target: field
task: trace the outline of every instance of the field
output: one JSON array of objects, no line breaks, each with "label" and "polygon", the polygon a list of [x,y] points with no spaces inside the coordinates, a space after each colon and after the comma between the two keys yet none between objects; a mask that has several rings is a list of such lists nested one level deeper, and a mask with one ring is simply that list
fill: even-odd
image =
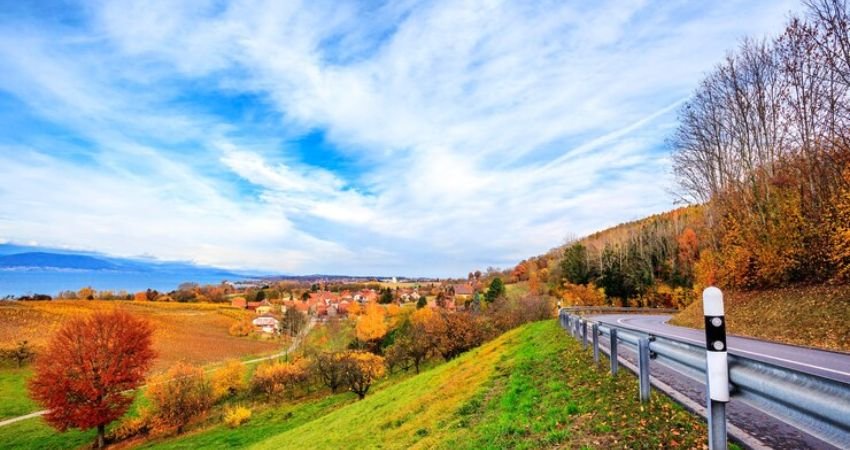
[{"label": "field", "polygon": [[[850,352],[850,286],[834,286],[822,285],[747,292],[725,292],[725,303],[727,318],[727,330],[733,334],[753,337],[791,344],[815,347],[832,350]],[[703,328],[702,303],[700,299],[673,318],[672,324],[697,328]]]},{"label": "field", "polygon": [[229,336],[228,330],[232,323],[242,318],[254,316],[252,312],[235,309],[224,305],[204,303],[167,303],[120,301],[47,301],[43,302],[0,302],[0,342],[13,343],[22,340],[28,340],[37,347],[42,347],[66,319],[105,310],[119,309],[149,320],[155,328],[154,347],[158,354],[154,371],[162,370],[181,360],[200,365],[246,355],[269,353],[280,348],[281,344],[275,342]]},{"label": "field", "polygon": [[470,448],[701,448],[704,444],[705,427],[702,422],[661,395],[654,393],[649,406],[641,406],[637,399],[637,381],[625,371],[612,380],[604,368],[594,368],[591,356],[573,340],[566,338],[553,320],[523,326],[452,361],[427,370],[419,375],[387,380],[379,385],[362,402],[350,393],[286,404],[257,412],[248,423],[235,430],[219,425],[175,439],[148,443],[144,448],[198,448],[211,447],[248,448]]},{"label": "field", "polygon": [[[50,336],[69,318],[104,310],[121,309],[150,321],[155,328],[154,347],[158,355],[152,372],[162,371],[181,359],[197,365],[206,365],[232,358],[243,358],[249,355],[260,355],[279,351],[286,343],[248,338],[231,337],[227,331],[233,322],[244,317],[250,317],[253,313],[215,304],[129,302],[125,301],[51,301],[47,302],[0,302],[0,340],[5,346],[26,339],[38,349],[43,348]],[[16,369],[2,366],[0,375],[0,420],[25,414],[38,409],[27,397],[25,383],[30,373],[28,369]]]}]

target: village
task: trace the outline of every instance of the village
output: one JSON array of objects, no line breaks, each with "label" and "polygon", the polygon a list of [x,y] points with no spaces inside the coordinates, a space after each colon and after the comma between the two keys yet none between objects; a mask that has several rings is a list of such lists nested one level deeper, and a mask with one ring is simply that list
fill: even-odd
[{"label": "village", "polygon": [[291,330],[293,319],[283,322],[288,315],[291,319],[296,311],[300,316],[299,322],[313,320],[318,322],[357,315],[367,304],[374,303],[422,308],[441,308],[451,311],[461,311],[475,308],[476,301],[480,303],[481,283],[475,280],[465,283],[442,283],[425,286],[417,285],[410,287],[373,287],[353,290],[345,289],[334,291],[332,286],[325,286],[321,290],[317,284],[311,285],[311,290],[303,292],[300,299],[295,299],[292,290],[288,300],[266,298],[264,288],[252,293],[249,288],[246,292],[259,300],[249,302],[244,295],[235,294],[230,303],[232,307],[255,312],[256,316],[251,322],[255,331],[270,335],[274,335]]}]

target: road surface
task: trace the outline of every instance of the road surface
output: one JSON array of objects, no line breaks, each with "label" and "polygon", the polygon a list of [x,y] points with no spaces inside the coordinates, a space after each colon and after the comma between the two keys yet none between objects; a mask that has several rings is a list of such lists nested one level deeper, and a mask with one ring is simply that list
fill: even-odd
[{"label": "road surface", "polygon": [[[844,382],[850,384],[850,354],[825,351],[780,344],[742,337],[727,336],[727,345],[730,353]],[[728,422],[737,429],[737,438],[750,448],[795,449],[834,449],[837,448],[794,427],[767,413],[745,403],[734,401],[727,405]],[[666,315],[617,315],[591,315],[593,320],[649,333],[688,341],[703,346],[705,341],[703,330],[673,326],[666,323],[672,316]],[[705,393],[703,380],[695,380],[656,360],[650,366],[654,385],[687,407],[703,414],[699,409],[705,406]],[[621,347],[620,356],[627,361],[634,362],[637,356],[627,347]],[[607,338],[602,337],[600,343],[607,349]]]},{"label": "road surface", "polygon": [[[781,344],[749,338],[728,336],[727,343],[729,353],[739,355],[771,364],[789,368],[850,384],[850,354],[834,352]],[[592,319],[626,328],[630,328],[660,336],[678,338],[702,346],[705,342],[705,335],[703,330],[675,326],[665,323],[673,316],[665,315],[594,315]]]}]

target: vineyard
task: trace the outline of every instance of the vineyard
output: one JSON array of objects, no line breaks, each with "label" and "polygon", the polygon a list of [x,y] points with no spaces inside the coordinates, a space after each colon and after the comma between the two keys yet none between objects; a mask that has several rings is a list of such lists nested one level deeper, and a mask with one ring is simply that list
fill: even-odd
[{"label": "vineyard", "polygon": [[169,367],[178,361],[186,361],[199,366],[227,359],[273,352],[281,348],[281,342],[229,336],[228,329],[233,323],[241,319],[253,316],[251,312],[235,309],[228,306],[206,303],[166,303],[115,301],[47,301],[43,302],[0,302],[0,342],[10,345],[21,340],[28,340],[38,351],[66,319],[105,310],[119,309],[149,320],[154,327],[154,348],[158,355],[153,370],[157,372]]}]

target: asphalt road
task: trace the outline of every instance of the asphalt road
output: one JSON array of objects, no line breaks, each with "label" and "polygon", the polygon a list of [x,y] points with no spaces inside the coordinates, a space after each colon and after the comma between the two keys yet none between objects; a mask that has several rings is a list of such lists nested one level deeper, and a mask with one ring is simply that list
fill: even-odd
[{"label": "asphalt road", "polygon": [[[734,336],[729,336],[727,340],[728,352],[776,365],[793,369],[850,384],[850,354],[826,351]],[[705,341],[704,331],[700,330],[670,325],[666,323],[672,316],[666,315],[594,315],[592,319],[661,336],[678,338],[703,346]]]},{"label": "asphalt road", "polygon": [[[773,343],[754,339],[729,336],[727,342],[729,352],[747,357],[848,383],[850,383],[850,354],[839,353]],[[743,433],[742,442],[746,447],[757,449],[765,448],[776,449],[835,449],[836,447],[808,434],[777,418],[746,403],[733,401],[727,405],[727,417],[730,423]],[[674,326],[665,323],[672,316],[666,315],[592,315],[593,320],[617,325],[622,328],[629,328],[661,336],[672,337],[703,345],[704,341],[704,331]],[[657,361],[650,365],[654,385],[684,404],[682,400],[692,405],[684,405],[691,409],[695,406],[705,408],[705,395],[703,380],[695,380]],[[635,363],[637,355],[626,347],[621,347],[620,354],[627,361]],[[607,339],[602,337],[600,344],[607,349]]]}]

